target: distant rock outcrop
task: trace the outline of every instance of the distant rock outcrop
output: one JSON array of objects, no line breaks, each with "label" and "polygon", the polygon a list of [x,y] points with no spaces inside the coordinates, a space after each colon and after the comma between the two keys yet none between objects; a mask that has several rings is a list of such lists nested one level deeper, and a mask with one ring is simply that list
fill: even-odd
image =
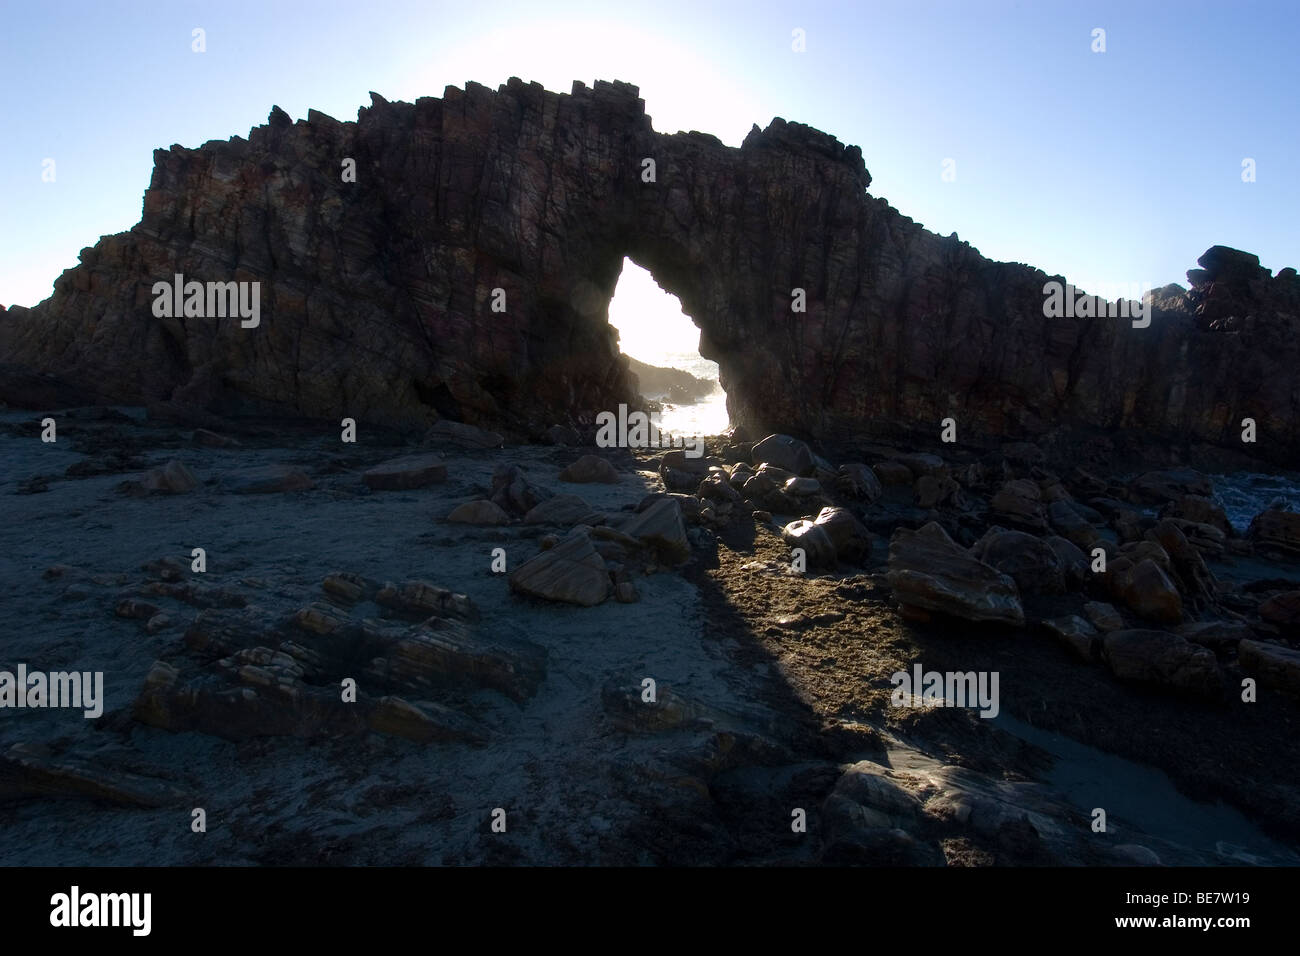
[{"label": "distant rock outcrop", "polygon": [[[775,431],[832,443],[903,430],[936,431],[944,417],[956,418],[963,439],[1040,436],[1059,425],[1077,425],[1240,447],[1241,421],[1255,419],[1258,442],[1244,450],[1291,462],[1300,446],[1300,281],[1292,268],[1273,276],[1246,253],[1216,246],[1200,258],[1188,291],[1172,285],[1153,293],[1150,327],[1135,328],[1129,318],[1048,318],[1044,306],[1047,274],[1024,265],[988,261],[967,243],[931,233],[867,192],[871,180],[859,150],[807,126],[778,119],[734,149],[703,133],[656,134],[635,86],[602,82],[562,95],[514,79],[495,92],[475,83],[406,105],[378,97],[350,123],[314,111],[296,124],[279,108],[248,137],[159,151],[139,225],[87,248],[42,304],[0,314],[0,400],[22,405],[82,388],[124,403],[165,403],[223,414],[266,412],[420,425],[442,418],[539,437],[556,422],[581,425],[637,396],[606,314],[625,255],[649,270],[701,327],[700,354],[718,362],[732,421],[753,439]],[[235,318],[155,317],[153,284],[184,281],[260,283],[260,315],[254,328]],[[74,388],[30,375],[52,373]],[[806,311],[791,311],[800,289]]]},{"label": "distant rock outcrop", "polygon": [[628,368],[634,376],[641,395],[681,404],[691,404],[715,391],[717,382],[701,378],[683,370],[650,365],[627,356]]}]

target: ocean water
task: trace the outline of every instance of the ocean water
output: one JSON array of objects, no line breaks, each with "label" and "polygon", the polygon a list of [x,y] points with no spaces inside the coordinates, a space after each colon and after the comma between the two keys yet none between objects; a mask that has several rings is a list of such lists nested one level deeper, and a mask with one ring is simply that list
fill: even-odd
[{"label": "ocean water", "polygon": [[1251,473],[1240,473],[1231,475],[1209,475],[1214,487],[1214,498],[1223,508],[1234,529],[1240,534],[1244,534],[1253,518],[1279,500],[1284,511],[1300,511],[1300,483],[1292,476]]},{"label": "ocean water", "polygon": [[[663,431],[686,438],[717,435],[725,431],[730,424],[726,408],[726,395],[718,383],[719,373],[717,364],[701,357],[698,353],[677,351],[651,351],[642,349],[631,355],[640,361],[660,367],[678,369],[714,383],[714,391],[693,404],[678,404],[663,402],[663,410],[660,416],[660,426]],[[663,395],[647,394],[646,398],[662,402]]]}]

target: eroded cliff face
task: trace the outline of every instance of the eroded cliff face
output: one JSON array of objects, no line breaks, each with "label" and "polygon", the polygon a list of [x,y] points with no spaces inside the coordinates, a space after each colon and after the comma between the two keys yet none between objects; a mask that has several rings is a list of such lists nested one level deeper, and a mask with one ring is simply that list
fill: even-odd
[{"label": "eroded cliff face", "polygon": [[[625,255],[646,268],[701,326],[701,353],[719,363],[733,423],[752,436],[779,430],[828,442],[851,442],[901,429],[937,435],[941,418],[953,417],[963,439],[1035,437],[1060,424],[1133,429],[1170,439],[1240,446],[1241,419],[1256,418],[1261,455],[1294,460],[1300,397],[1300,283],[1293,268],[1272,277],[1252,256],[1217,247],[1203,256],[1189,292],[1171,286],[1157,294],[1150,327],[1136,329],[1128,318],[1047,318],[1042,287],[1052,278],[1025,265],[990,262],[965,242],[932,234],[866,191],[871,181],[859,151],[813,129],[778,119],[734,149],[703,133],[656,134],[634,86],[600,82],[563,96],[514,79],[496,92],[475,84],[409,104],[374,99],[353,124],[314,112],[297,124],[278,109],[248,137],[159,151],[139,225],[88,248],[43,304],[0,315],[0,361],[60,377],[115,402],[163,402],[225,414],[268,413],[417,425],[445,417],[528,435],[557,422],[591,423],[597,412],[637,401],[606,314]],[[260,325],[245,329],[236,318],[157,318],[152,286],[179,273],[189,282],[260,282]],[[6,379],[48,396],[51,387],[24,374]],[[793,289],[805,290],[806,312],[791,311]],[[341,175],[346,159],[355,160],[355,183]],[[12,384],[4,400],[23,401]]]}]

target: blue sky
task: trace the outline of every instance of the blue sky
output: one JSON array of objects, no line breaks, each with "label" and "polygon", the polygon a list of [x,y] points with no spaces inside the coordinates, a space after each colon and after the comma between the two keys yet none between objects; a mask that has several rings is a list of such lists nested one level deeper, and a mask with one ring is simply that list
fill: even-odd
[{"label": "blue sky", "polygon": [[[0,303],[35,304],[83,247],[137,222],[155,148],[246,135],[277,104],[298,119],[311,107],[351,120],[372,89],[391,99],[414,99],[472,79],[494,87],[514,74],[566,93],[574,80],[621,79],[639,85],[657,130],[701,129],[737,146],[751,125],[780,116],[816,126],[861,149],[874,179],[871,191],[935,232],[956,232],[991,258],[1028,262],[1087,284],[1185,282],[1184,272],[1213,243],[1255,251],[1272,270],[1300,263],[1299,3],[1145,2],[762,2],[528,3],[354,2],[77,2],[4,0],[0,42],[0,113],[5,119],[0,165]],[[206,53],[191,51],[194,27],[206,30]],[[1105,29],[1106,52],[1092,52],[1094,28]],[[1241,181],[1245,158],[1256,163],[1256,182]],[[794,29],[805,30],[806,52],[791,49]],[[41,182],[45,159],[55,160],[55,182]],[[944,159],[955,160],[955,180],[942,179]]]}]

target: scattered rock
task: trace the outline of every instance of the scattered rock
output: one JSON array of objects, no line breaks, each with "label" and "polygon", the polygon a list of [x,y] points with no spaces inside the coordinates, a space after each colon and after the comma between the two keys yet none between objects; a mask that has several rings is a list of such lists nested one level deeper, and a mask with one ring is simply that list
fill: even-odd
[{"label": "scattered rock", "polygon": [[1093,625],[1076,614],[1042,621],[1044,628],[1054,637],[1068,648],[1076,657],[1086,662],[1092,662],[1099,659],[1101,639]]},{"label": "scattered rock", "polygon": [[1180,519],[1197,524],[1211,526],[1219,531],[1225,537],[1232,535],[1232,527],[1222,507],[1211,498],[1200,495],[1189,494],[1170,501],[1161,511],[1161,517]]},{"label": "scattered rock", "polygon": [[869,466],[858,462],[839,465],[836,486],[839,491],[852,497],[862,499],[869,503],[873,502],[879,498],[883,492],[881,481]]},{"label": "scattered rock", "polygon": [[152,469],[145,473],[140,480],[140,485],[144,491],[176,494],[190,491],[199,486],[199,480],[189,468],[178,460],[171,460],[161,467]]},{"label": "scattered rock", "polygon": [[1239,661],[1243,670],[1257,679],[1261,686],[1283,690],[1293,694],[1300,694],[1300,651],[1256,640],[1242,640],[1238,646]]},{"label": "scattered rock", "polygon": [[790,477],[784,484],[782,489],[785,494],[798,498],[814,496],[821,493],[821,485],[815,478],[805,477]]},{"label": "scattered rock", "polygon": [[426,444],[451,444],[473,449],[493,449],[502,447],[503,439],[501,435],[470,425],[444,419],[435,423],[427,432],[424,439]]},{"label": "scattered rock", "polygon": [[1274,595],[1266,600],[1259,606],[1258,613],[1263,620],[1280,628],[1285,633],[1300,630],[1300,589]]},{"label": "scattered rock", "polygon": [[587,536],[578,534],[567,538],[525,562],[509,575],[509,586],[513,591],[549,600],[591,606],[600,605],[609,595],[611,584],[607,566]]},{"label": "scattered rock", "polygon": [[788,435],[772,434],[755,444],[752,449],[751,459],[754,464],[767,463],[786,470],[793,474],[802,476],[811,474],[814,466],[813,453],[807,444]]},{"label": "scattered rock", "polygon": [[1255,517],[1248,528],[1247,536],[1261,551],[1275,551],[1291,556],[1300,556],[1300,513],[1270,509]]},{"label": "scattered rock", "polygon": [[1048,544],[1041,539],[1025,532],[1005,529],[994,526],[974,545],[973,552],[975,558],[1013,579],[1021,593],[1061,594],[1065,592],[1064,570],[1057,555]]},{"label": "scattered rock", "polygon": [[881,461],[872,466],[873,472],[884,486],[905,485],[911,485],[914,480],[911,470],[907,466],[895,461]]},{"label": "scattered rock", "polygon": [[1103,640],[1103,657],[1112,672],[1119,679],[1158,684],[1212,700],[1221,698],[1223,691],[1222,675],[1213,652],[1168,632],[1149,630],[1123,630],[1109,633]]},{"label": "scattered rock", "polygon": [[576,483],[599,483],[614,484],[620,481],[619,472],[612,464],[603,458],[589,454],[583,456],[562,470],[558,476],[561,481]]},{"label": "scattered rock", "polygon": [[943,506],[961,507],[963,503],[960,484],[946,474],[924,474],[916,480],[915,490],[917,506],[926,510]]},{"label": "scattered rock", "polygon": [[1046,531],[1047,525],[1040,489],[1036,483],[1027,479],[1018,479],[1005,482],[990,502],[990,509],[997,518],[1005,521],[1017,529],[1040,534]]},{"label": "scattered rock", "polygon": [[1183,619],[1183,600],[1177,589],[1168,576],[1154,560],[1146,558],[1121,574],[1119,586],[1119,594],[1125,605],[1141,617],[1156,623],[1171,625],[1180,623]]},{"label": "scattered rock", "polygon": [[782,540],[792,549],[798,548],[804,550],[808,568],[818,567],[823,568],[836,566],[837,554],[834,542],[825,528],[807,520],[799,520],[785,525],[781,534]]},{"label": "scattered rock", "polygon": [[242,494],[288,492],[311,490],[314,486],[312,480],[299,468],[286,465],[267,465],[247,468],[227,473],[221,479],[222,488],[231,493]]},{"label": "scattered rock", "polygon": [[363,474],[363,482],[373,490],[410,490],[445,481],[448,474],[447,467],[441,458],[432,454],[418,454],[396,458],[372,467]]},{"label": "scattered rock", "polygon": [[1130,493],[1135,501],[1150,504],[1163,504],[1180,500],[1190,495],[1208,498],[1213,494],[1212,484],[1206,476],[1192,469],[1182,468],[1162,471],[1152,471],[1141,475],[1131,481],[1128,487]]},{"label": "scattered rock", "polygon": [[872,537],[866,527],[846,508],[838,507],[825,507],[819,513],[814,523],[828,534],[838,559],[851,563],[860,563],[871,554],[872,546]]},{"label": "scattered rock", "polygon": [[931,522],[919,530],[898,529],[890,541],[888,581],[896,599],[902,604],[970,620],[996,622],[1022,627],[1025,619],[1018,591],[1012,579],[974,557],[954,542],[939,524]]},{"label": "scattered rock", "polygon": [[507,524],[510,520],[510,516],[498,505],[494,502],[486,499],[480,499],[463,503],[451,511],[447,516],[446,520],[451,523],[495,526]]},{"label": "scattered rock", "polygon": [[1109,632],[1124,629],[1125,625],[1122,615],[1110,604],[1102,602],[1086,602],[1083,608],[1085,615],[1098,631]]},{"label": "scattered rock", "polygon": [[508,513],[517,516],[523,516],[543,501],[553,496],[551,491],[533,485],[528,481],[522,469],[517,465],[501,464],[493,472],[491,500]]},{"label": "scattered rock", "polygon": [[625,534],[654,549],[662,561],[669,564],[681,563],[690,557],[690,543],[686,533],[681,506],[676,499],[667,498],[655,502],[643,511],[636,515],[619,529]]},{"label": "scattered rock", "polygon": [[545,433],[548,441],[553,445],[562,446],[577,446],[581,444],[581,437],[577,430],[570,427],[556,424],[547,428]]},{"label": "scattered rock", "polygon": [[463,594],[457,593],[425,581],[413,580],[397,584],[387,583],[376,593],[374,600],[378,604],[421,619],[431,616],[447,617],[451,616],[466,620],[477,620],[480,614],[470,598]]},{"label": "scattered rock", "polygon": [[523,519],[525,524],[555,524],[571,526],[577,524],[595,524],[603,520],[603,516],[594,510],[585,500],[575,495],[561,494],[544,500],[529,510]]}]

